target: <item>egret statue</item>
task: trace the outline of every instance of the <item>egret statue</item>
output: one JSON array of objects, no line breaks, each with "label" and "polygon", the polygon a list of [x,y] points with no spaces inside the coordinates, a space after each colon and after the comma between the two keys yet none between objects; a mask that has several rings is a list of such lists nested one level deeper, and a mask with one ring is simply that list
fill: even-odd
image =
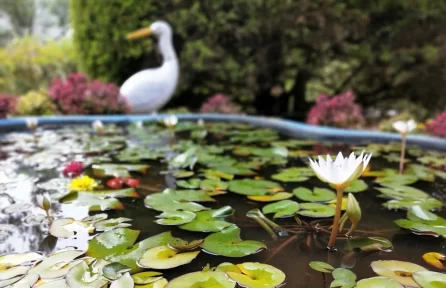
[{"label": "egret statue", "polygon": [[150,25],[150,27],[141,29],[127,35],[128,40],[139,38],[153,34],[158,38],[158,44],[159,50],[162,56],[162,64],[160,67],[143,70],[133,75],[122,84],[120,92],[130,106],[132,113],[143,113],[156,112],[168,102],[174,93],[178,83],[179,75],[179,64],[172,42],[172,29],[170,25],[163,21],[156,21]]}]

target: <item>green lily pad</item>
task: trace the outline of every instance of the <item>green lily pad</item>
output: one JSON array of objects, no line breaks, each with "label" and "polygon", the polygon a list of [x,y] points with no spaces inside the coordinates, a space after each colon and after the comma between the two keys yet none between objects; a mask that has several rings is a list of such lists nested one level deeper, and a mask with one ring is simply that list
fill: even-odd
[{"label": "green lily pad", "polygon": [[[75,266],[70,269],[67,274],[65,278],[66,282],[69,287],[92,288],[97,288],[101,287],[105,285],[109,282],[104,276],[103,278],[101,272],[103,267],[109,263],[104,260],[100,260],[92,262],[88,260],[84,260],[79,263]],[[95,271],[97,272],[90,272]],[[89,266],[92,265],[92,267]]]},{"label": "green lily pad", "polygon": [[386,277],[370,277],[372,278],[363,279],[357,282],[357,284],[356,288],[405,288],[399,282],[393,279]]},{"label": "green lily pad", "polygon": [[431,224],[441,224],[446,225],[446,220],[429,211],[421,206],[417,205],[414,205],[409,208],[407,213],[407,217],[409,220],[416,221],[420,222],[427,221]]},{"label": "green lily pad", "polygon": [[425,181],[433,181],[435,180],[435,176],[434,169],[421,165],[415,164],[411,164],[405,169],[404,173],[406,174],[413,175],[420,179],[422,179]]},{"label": "green lily pad", "polygon": [[198,272],[194,272],[183,275],[176,278],[170,281],[164,288],[182,288],[187,287],[194,288],[204,287],[227,288],[235,288],[236,284],[235,282],[229,279],[226,273],[217,271],[207,271],[205,272],[202,271]]},{"label": "green lily pad", "polygon": [[302,182],[306,181],[310,178],[308,177],[314,176],[314,173],[311,168],[305,167],[293,167],[289,168],[280,170],[280,172],[271,176],[272,179],[284,182]]},{"label": "green lily pad", "polygon": [[197,203],[193,202],[194,201],[200,202],[205,201],[215,201],[214,199],[204,192],[200,191],[190,190],[186,190],[182,191],[178,190],[166,189],[161,193],[157,193],[148,195],[144,201],[146,207],[159,211],[175,211],[179,210],[195,212],[197,211],[206,210],[207,208]]},{"label": "green lily pad", "polygon": [[424,198],[420,200],[408,199],[402,199],[390,200],[382,204],[385,207],[389,209],[402,209],[407,210],[411,207],[415,205],[417,205],[427,210],[439,209],[443,207],[443,203],[439,200],[434,198]]},{"label": "green lily pad", "polygon": [[239,180],[233,180],[229,182],[229,190],[235,193],[245,195],[264,195],[270,193],[278,192],[282,190],[282,187],[278,184],[272,181],[265,180],[245,179]]},{"label": "green lily pad", "polygon": [[298,187],[293,190],[294,195],[301,200],[309,202],[327,202],[336,199],[336,193],[331,190],[325,188],[321,188],[315,187],[312,192],[311,190],[304,187]]},{"label": "green lily pad", "polygon": [[[134,198],[140,198],[140,195],[136,192],[134,188],[125,188],[127,189],[109,190],[104,190],[84,191],[77,191],[77,193],[81,193],[87,196],[96,197],[106,197],[123,198],[127,197]],[[62,200],[64,199],[63,197]]]},{"label": "green lily pad", "polygon": [[247,198],[254,201],[263,202],[271,202],[283,200],[293,197],[293,195],[292,193],[284,192],[277,192],[279,193],[275,193],[266,195],[253,195],[247,196]]},{"label": "green lily pad", "polygon": [[112,282],[110,286],[110,288],[121,288],[134,287],[134,283],[133,279],[130,275],[129,273],[126,273],[118,279]]},{"label": "green lily pad", "polygon": [[131,268],[133,272],[141,270],[136,264],[136,261],[140,259],[143,253],[147,250],[154,247],[167,244],[171,236],[170,232],[165,232],[148,238],[134,245],[135,242],[139,235],[139,231],[126,228],[118,228],[113,230],[107,231],[100,234],[90,240],[87,255],[94,258],[105,259],[112,262],[118,262]]},{"label": "green lily pad", "polygon": [[383,237],[358,237],[360,238],[356,238],[348,239],[346,244],[345,246],[345,250],[349,251],[358,250],[366,252],[384,251],[386,250],[388,251],[393,249],[393,246],[391,242],[387,239]]},{"label": "green lily pad", "polygon": [[212,168],[217,171],[221,173],[233,175],[246,176],[252,176],[257,174],[257,173],[248,168],[247,168],[242,165],[234,165],[232,166],[213,166]]},{"label": "green lily pad", "polygon": [[348,187],[343,191],[346,193],[353,193],[362,192],[366,190],[367,190],[368,186],[366,182],[360,179],[355,179],[357,180],[352,181]]},{"label": "green lily pad", "polygon": [[421,190],[413,187],[407,186],[391,186],[393,187],[375,188],[389,198],[398,199],[410,199],[419,200],[424,198],[428,198],[429,196],[428,194]]},{"label": "green lily pad", "polygon": [[188,223],[180,226],[180,228],[186,230],[190,231],[203,232],[217,232],[222,230],[230,226],[234,225],[233,223],[227,222],[221,219],[233,215],[234,211],[230,206],[225,206],[221,208],[214,210],[209,210],[197,212],[194,214],[196,215],[195,219]]},{"label": "green lily pad", "polygon": [[280,270],[270,265],[256,262],[245,262],[237,265],[243,274],[239,273],[231,272],[227,272],[228,276],[235,281],[242,287],[278,287],[282,285],[285,281],[286,275]]},{"label": "green lily pad", "polygon": [[172,237],[169,241],[168,246],[172,248],[173,249],[180,251],[192,250],[196,248],[202,244],[204,240],[203,239],[193,240],[189,242],[181,239],[179,238]]},{"label": "green lily pad", "polygon": [[292,217],[300,208],[299,203],[296,202],[291,200],[283,200],[278,202],[269,204],[263,207],[261,211],[265,214],[275,213],[274,214],[273,218],[281,218]]},{"label": "green lily pad", "polygon": [[419,178],[413,175],[404,175],[396,174],[398,175],[394,175],[378,178],[374,181],[386,187],[393,186],[400,186],[409,185],[415,183],[418,179]]},{"label": "green lily pad", "polygon": [[420,272],[415,272],[412,276],[416,283],[418,283],[421,287],[426,288],[437,288],[446,287],[446,274],[430,271],[418,271]]},{"label": "green lily pad", "polygon": [[202,180],[195,178],[191,178],[193,179],[185,180],[180,180],[176,182],[177,186],[188,189],[195,189],[199,188],[201,181]]},{"label": "green lily pad", "polygon": [[338,268],[332,271],[332,275],[334,279],[335,280],[331,282],[330,287],[335,287],[352,288],[356,286],[356,280],[357,278],[355,274],[349,270],[344,268]]},{"label": "green lily pad", "polygon": [[141,272],[136,274],[134,274],[131,276],[133,279],[135,284],[140,285],[152,283],[162,278],[162,273],[158,272],[146,271],[145,272]]},{"label": "green lily pad", "polygon": [[131,177],[130,173],[128,172],[135,172],[146,173],[146,172],[150,166],[149,165],[137,164],[96,164],[92,166],[93,170],[93,174],[98,177],[112,176],[117,177]]},{"label": "green lily pad", "polygon": [[309,266],[314,270],[324,273],[331,273],[335,268],[330,265],[327,263],[319,261],[313,261],[309,263]]},{"label": "green lily pad", "polygon": [[228,187],[228,183],[220,180],[208,179],[204,179],[206,180],[201,181],[200,186],[201,189],[207,191],[226,190]]},{"label": "green lily pad", "polygon": [[54,279],[65,276],[69,270],[80,262],[82,260],[73,260],[84,254],[84,251],[72,250],[67,251],[59,252],[43,260],[35,266],[28,271],[29,274],[37,274],[43,279]]},{"label": "green lily pad", "polygon": [[161,218],[163,218],[155,221],[157,224],[164,225],[180,225],[185,224],[190,222],[196,217],[195,213],[187,211],[167,211],[169,212],[164,212],[156,217]]},{"label": "green lily pad", "polygon": [[167,245],[159,246],[146,250],[138,261],[137,265],[143,268],[160,269],[169,269],[184,265],[189,263],[199,255],[200,251],[184,252],[180,252],[171,248]]},{"label": "green lily pad", "polygon": [[181,178],[187,178],[193,176],[195,173],[192,171],[181,170],[177,170],[172,173],[172,176],[178,179]]},{"label": "green lily pad", "polygon": [[83,193],[74,192],[67,195],[60,200],[63,203],[73,203],[79,206],[85,206],[89,207],[89,211],[93,212],[94,211],[119,210],[123,210],[124,208],[123,204],[119,200],[115,198],[109,198],[97,197],[89,194]]},{"label": "green lily pad", "polygon": [[123,217],[118,217],[120,218],[114,218],[106,220],[99,221],[94,223],[94,228],[98,231],[106,231],[122,227],[130,227],[131,225],[130,223],[126,223],[124,222],[131,221],[132,221],[132,219]]},{"label": "green lily pad", "polygon": [[242,273],[239,267],[238,266],[228,262],[224,262],[220,264],[215,268],[215,271],[229,272]]},{"label": "green lily pad", "polygon": [[446,238],[446,225],[431,225],[413,221],[412,220],[404,219],[399,219],[394,221],[394,223],[398,225],[399,227],[410,230],[416,233],[417,234],[428,235],[435,236],[433,235],[438,235],[443,237]]},{"label": "green lily pad", "polygon": [[102,268],[102,272],[103,276],[112,281],[119,279],[124,273],[128,272],[132,269],[131,268],[118,262],[114,262],[106,265]]},{"label": "green lily pad", "polygon": [[169,163],[171,167],[179,169],[179,168],[183,169],[188,168],[192,171],[194,166],[198,160],[198,158],[196,155],[196,148],[191,148],[189,149],[183,153],[178,155],[171,159]]},{"label": "green lily pad", "polygon": [[411,287],[418,287],[418,286],[412,277],[413,274],[420,271],[428,271],[423,267],[413,263],[403,261],[393,260],[382,260],[378,261],[373,261],[371,264],[373,271],[380,276],[388,277],[393,279],[399,282],[400,284]]},{"label": "green lily pad", "polygon": [[24,263],[33,263],[41,260],[45,258],[44,256],[38,253],[34,252],[26,252],[28,253],[16,254],[16,253],[0,256],[0,265],[4,265],[10,267],[12,267],[20,265]]},{"label": "green lily pad", "polygon": [[240,229],[234,225],[219,232],[211,234],[205,238],[204,242],[201,246],[205,252],[215,255],[219,255],[229,257],[242,257],[253,254],[257,253],[262,250],[266,249],[266,245],[262,242],[251,240],[242,240],[240,237]]},{"label": "green lily pad", "polygon": [[224,172],[212,169],[205,169],[207,170],[203,170],[203,176],[208,179],[219,180],[223,179],[227,180],[231,180],[234,178],[234,174]]},{"label": "green lily pad", "polygon": [[335,215],[335,207],[318,203],[300,203],[300,209],[297,213],[297,214],[308,217],[317,218],[324,218],[331,217]]}]

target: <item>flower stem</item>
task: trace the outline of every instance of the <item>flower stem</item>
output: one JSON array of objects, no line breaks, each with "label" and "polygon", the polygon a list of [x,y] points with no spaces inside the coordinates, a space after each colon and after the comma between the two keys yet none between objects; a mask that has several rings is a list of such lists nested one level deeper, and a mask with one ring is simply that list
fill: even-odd
[{"label": "flower stem", "polygon": [[335,216],[328,244],[328,249],[332,251],[334,251],[335,247],[334,247],[338,231],[340,218],[341,214],[342,202],[343,194],[345,187],[341,185],[337,185],[336,188],[337,193],[336,208]]},{"label": "flower stem", "polygon": [[404,133],[402,133],[402,143],[401,152],[400,161],[399,170],[399,174],[402,174],[404,169],[405,149],[406,151],[406,134]]}]

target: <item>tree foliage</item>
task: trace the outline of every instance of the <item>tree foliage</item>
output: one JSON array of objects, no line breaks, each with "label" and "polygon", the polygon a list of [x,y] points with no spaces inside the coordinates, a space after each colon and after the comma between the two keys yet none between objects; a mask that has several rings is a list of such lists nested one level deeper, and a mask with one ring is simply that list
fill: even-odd
[{"label": "tree foliage", "polygon": [[[230,1],[218,0],[165,0],[161,1],[117,0],[101,1],[71,0],[71,15],[75,32],[75,40],[83,69],[93,77],[97,77],[120,84],[129,76],[142,69],[159,65],[154,42],[149,40],[130,42],[125,41],[125,35],[133,30],[150,25],[152,21],[163,19],[172,24],[175,33],[174,42],[181,64],[181,83],[174,101],[175,105],[189,105],[196,108],[208,97],[217,92],[233,95],[235,99],[249,107],[249,102],[261,114],[289,114],[303,117],[308,108],[307,100],[311,100],[321,93],[336,94],[351,88],[355,91],[359,102],[368,105],[378,100],[405,97],[415,101],[424,101],[426,105],[438,108],[438,104],[426,101],[426,95],[435,95],[438,103],[444,79],[446,5],[444,1],[431,0],[409,1],[405,0],[347,1],[329,0],[234,0]],[[446,105],[445,99],[441,105]]]}]

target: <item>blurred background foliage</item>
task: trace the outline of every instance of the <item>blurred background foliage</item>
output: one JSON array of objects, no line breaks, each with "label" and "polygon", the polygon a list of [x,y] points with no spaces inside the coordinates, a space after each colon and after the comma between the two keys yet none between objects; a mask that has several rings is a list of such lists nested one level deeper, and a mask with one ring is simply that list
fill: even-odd
[{"label": "blurred background foliage", "polygon": [[136,71],[159,63],[153,41],[128,42],[123,40],[127,33],[150,24],[154,20],[165,19],[173,26],[175,33],[174,43],[179,55],[182,70],[180,87],[170,106],[188,105],[191,109],[197,109],[203,101],[211,95],[219,92],[231,95],[248,112],[256,112],[260,114],[286,116],[300,119],[304,118],[313,99],[322,92],[333,95],[349,89],[354,90],[359,103],[367,107],[383,100],[403,98],[424,106],[430,110],[444,109],[446,102],[442,89],[445,83],[446,1],[430,0],[409,1],[405,0],[346,1],[328,0],[234,0],[230,1],[182,0],[147,1],[131,0],[114,0],[104,1],[74,0],[70,3],[75,42],[81,66],[91,76],[119,84]]}]

